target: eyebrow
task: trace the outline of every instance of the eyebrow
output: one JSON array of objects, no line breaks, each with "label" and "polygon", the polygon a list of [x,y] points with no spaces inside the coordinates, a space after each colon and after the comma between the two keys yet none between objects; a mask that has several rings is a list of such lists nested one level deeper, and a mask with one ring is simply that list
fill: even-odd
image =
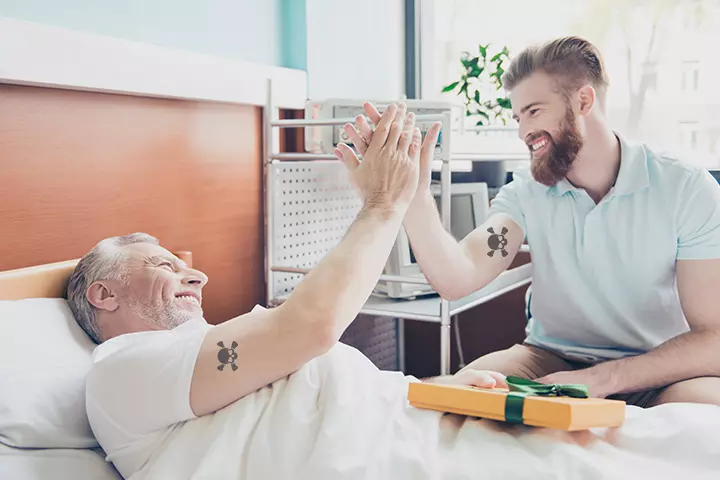
[{"label": "eyebrow", "polygon": [[156,265],[166,261],[171,263],[175,265],[176,267],[179,266],[185,269],[188,268],[187,264],[183,261],[174,257],[162,256],[156,255],[146,257],[146,261]]},{"label": "eyebrow", "polygon": [[[520,113],[521,114],[525,113],[528,110],[536,106],[539,106],[544,104],[544,102],[533,102],[521,108]],[[513,119],[517,120],[518,116],[517,115],[513,115]]]},{"label": "eyebrow", "polygon": [[521,114],[532,108],[536,106],[543,105],[543,102],[533,102],[529,104],[522,108],[520,112]]}]

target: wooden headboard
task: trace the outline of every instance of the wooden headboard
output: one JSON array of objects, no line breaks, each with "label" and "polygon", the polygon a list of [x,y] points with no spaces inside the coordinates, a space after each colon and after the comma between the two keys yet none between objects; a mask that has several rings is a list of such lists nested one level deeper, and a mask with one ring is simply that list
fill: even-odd
[{"label": "wooden headboard", "polygon": [[[157,237],[170,251],[192,250],[194,266],[210,276],[204,297],[207,320],[214,324],[246,312],[264,299],[262,177],[262,107],[205,101],[167,99],[27,86],[0,84],[0,181],[0,271],[77,259],[103,238],[141,231]],[[51,269],[61,278],[70,264],[61,263]]]},{"label": "wooden headboard", "polygon": [[17,300],[29,298],[63,298],[68,278],[77,264],[77,259],[69,261],[61,262],[0,272],[0,300]]}]

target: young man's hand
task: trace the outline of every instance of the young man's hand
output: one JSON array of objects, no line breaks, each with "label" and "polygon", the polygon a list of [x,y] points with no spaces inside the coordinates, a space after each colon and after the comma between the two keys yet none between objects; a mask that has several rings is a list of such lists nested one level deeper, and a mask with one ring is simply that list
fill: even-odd
[{"label": "young man's hand", "polygon": [[537,379],[535,381],[546,384],[582,384],[587,386],[590,397],[597,398],[605,398],[614,393],[611,379],[606,375],[599,374],[597,369],[592,368],[570,371],[562,371],[547,375]]}]

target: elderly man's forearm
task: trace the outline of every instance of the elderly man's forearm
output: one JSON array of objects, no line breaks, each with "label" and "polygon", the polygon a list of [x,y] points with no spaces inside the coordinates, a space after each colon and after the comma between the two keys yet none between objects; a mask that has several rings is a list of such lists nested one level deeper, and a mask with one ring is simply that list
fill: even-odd
[{"label": "elderly man's forearm", "polygon": [[340,244],[327,255],[306,277],[283,307],[293,312],[289,317],[297,322],[301,322],[320,336],[323,346],[328,348],[337,341],[342,333],[353,320],[372,291],[384,268],[387,258],[398,233],[406,209],[402,206],[368,205],[364,207]]}]

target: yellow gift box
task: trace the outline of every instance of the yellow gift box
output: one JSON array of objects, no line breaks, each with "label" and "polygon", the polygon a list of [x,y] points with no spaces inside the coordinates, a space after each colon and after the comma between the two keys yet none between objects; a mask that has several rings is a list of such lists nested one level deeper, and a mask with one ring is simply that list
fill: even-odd
[{"label": "yellow gift box", "polygon": [[529,426],[544,427],[570,431],[584,430],[597,427],[617,427],[623,424],[625,416],[625,401],[591,398],[574,398],[566,396],[541,396],[530,393],[521,393],[499,388],[489,389],[455,385],[427,383],[410,383],[408,397],[410,403],[413,407],[516,423],[521,423]]}]

